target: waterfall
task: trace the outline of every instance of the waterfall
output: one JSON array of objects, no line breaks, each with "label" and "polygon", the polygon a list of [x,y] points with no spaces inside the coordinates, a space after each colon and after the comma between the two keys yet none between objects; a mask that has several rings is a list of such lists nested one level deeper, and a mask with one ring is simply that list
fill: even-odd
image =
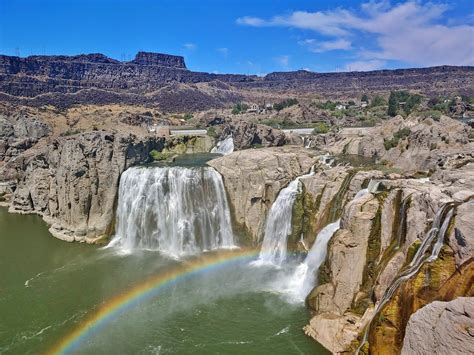
[{"label": "waterfall", "polygon": [[234,150],[234,144],[233,137],[229,136],[223,140],[218,142],[216,146],[217,147],[212,148],[211,153],[217,153],[225,155],[227,155],[233,152]]},{"label": "waterfall", "polygon": [[208,167],[189,168],[179,167],[155,167],[151,168],[133,167],[121,174],[117,214],[117,233],[109,245],[117,246],[127,249],[150,249],[157,250],[175,257],[218,248],[232,247],[234,243],[229,209],[223,183],[220,174],[212,168]]},{"label": "waterfall", "polygon": [[259,257],[259,261],[263,263],[268,263],[280,266],[286,258],[287,250],[287,240],[292,230],[292,218],[293,206],[297,196],[301,191],[301,178],[314,175],[313,167],[309,174],[298,177],[294,180],[286,187],[280,191],[277,198],[270,209],[266,224],[263,242]]},{"label": "waterfall", "polygon": [[[397,277],[391,284],[385,292],[376,306],[374,312],[365,329],[363,338],[356,352],[358,354],[363,346],[367,341],[370,328],[372,323],[376,316],[387,302],[391,299],[393,295],[401,284],[415,275],[420,269],[425,262],[432,262],[437,258],[444,242],[445,235],[455,210],[455,204],[451,203],[446,203],[438,210],[435,216],[432,227],[425,236],[411,263],[401,271]],[[429,256],[425,255],[436,238],[436,241]]]},{"label": "waterfall", "polygon": [[328,243],[340,226],[340,220],[325,226],[318,234],[314,243],[305,259],[295,270],[288,280],[278,282],[284,286],[282,292],[288,294],[290,299],[299,302],[303,302],[307,296],[316,285],[317,283],[317,275],[320,267],[326,260]]}]

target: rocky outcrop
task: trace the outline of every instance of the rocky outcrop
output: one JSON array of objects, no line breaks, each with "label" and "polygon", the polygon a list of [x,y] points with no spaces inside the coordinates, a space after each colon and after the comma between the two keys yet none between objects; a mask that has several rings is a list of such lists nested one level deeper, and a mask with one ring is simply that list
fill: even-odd
[{"label": "rocky outcrop", "polygon": [[8,161],[35,145],[39,139],[48,136],[51,132],[50,126],[37,117],[30,116],[26,114],[19,113],[11,116],[0,116],[0,161]]},{"label": "rocky outcrop", "polygon": [[265,224],[265,217],[280,190],[296,177],[308,172],[316,160],[316,156],[307,150],[295,147],[282,147],[278,148],[253,149],[238,151],[226,156],[207,162],[210,166],[214,167],[223,177],[225,187],[228,194],[235,220],[251,239],[251,244],[256,244],[262,236]]},{"label": "rocky outcrop", "polygon": [[134,136],[119,135],[103,132],[91,132],[68,137],[61,137],[54,140],[48,145],[27,154],[3,168],[16,169],[19,179],[11,200],[10,211],[12,212],[40,214],[51,226],[50,231],[56,237],[69,241],[83,241],[92,242],[99,238],[106,236],[113,230],[114,214],[120,175],[127,167],[148,160],[150,150],[163,150],[165,142],[164,138],[138,138]]},{"label": "rocky outcrop", "polygon": [[220,129],[220,137],[223,139],[231,135],[233,137],[235,149],[240,150],[255,147],[283,146],[286,142],[286,138],[285,133],[281,130],[264,125],[240,120],[232,120],[224,124]]},{"label": "rocky outcrop", "polygon": [[[324,224],[341,217],[341,229],[336,232],[329,244],[327,261],[319,269],[318,284],[307,298],[307,303],[313,312],[313,317],[304,331],[333,352],[354,351],[359,341],[364,328],[372,317],[374,308],[405,265],[413,258],[414,252],[426,235],[440,206],[447,201],[463,201],[457,207],[453,225],[446,240],[455,251],[449,259],[447,249],[438,262],[424,266],[414,280],[400,290],[400,296],[394,297],[395,301],[384,308],[379,320],[371,327],[369,339],[370,351],[386,353],[395,353],[401,347],[403,334],[409,315],[424,305],[438,298],[449,300],[455,295],[470,295],[469,284],[471,279],[472,241],[464,236],[474,226],[467,216],[472,213],[472,203],[468,202],[473,191],[461,191],[451,185],[449,191],[425,179],[417,179],[374,171],[351,172],[349,167],[338,166],[317,172],[314,176],[302,179],[306,189],[318,201],[319,209],[315,215]],[[358,189],[367,185],[369,179],[377,179],[379,183],[377,192],[355,196]],[[459,284],[455,292],[444,282],[458,273],[459,277],[449,282]],[[420,288],[419,280],[430,280],[425,288]]]},{"label": "rocky outcrop", "polygon": [[412,315],[407,325],[405,337],[403,343],[402,354],[472,354],[474,347],[474,297],[461,297],[449,302],[440,302],[436,301],[429,304],[419,310]]},{"label": "rocky outcrop", "polygon": [[315,140],[317,146],[334,154],[346,154],[363,156],[399,169],[412,171],[421,170],[430,170],[434,171],[445,163],[449,156],[456,154],[468,154],[474,150],[474,144],[469,142],[468,135],[471,129],[468,125],[443,115],[439,120],[411,116],[405,119],[400,115],[379,126],[370,128],[346,128],[337,133],[330,133]]}]

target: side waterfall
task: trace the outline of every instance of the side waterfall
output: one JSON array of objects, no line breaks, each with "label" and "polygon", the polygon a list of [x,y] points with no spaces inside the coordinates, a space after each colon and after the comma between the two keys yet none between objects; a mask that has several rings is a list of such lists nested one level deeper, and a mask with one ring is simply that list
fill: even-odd
[{"label": "side waterfall", "polygon": [[208,167],[191,168],[175,167],[155,167],[151,168],[133,167],[122,173],[120,183],[117,216],[117,224],[116,235],[109,245],[121,247],[127,249],[154,249],[175,257],[218,248],[226,248],[234,246],[233,233],[231,225],[230,213],[223,183],[220,174],[212,168]]},{"label": "side waterfall", "polygon": [[[401,284],[415,275],[420,269],[425,262],[431,262],[437,259],[438,256],[444,242],[445,235],[448,228],[456,207],[454,203],[446,203],[436,213],[431,230],[426,235],[411,262],[407,267],[400,271],[398,276],[387,289],[377,305],[372,316],[365,329],[363,338],[356,352],[357,355],[368,339],[368,334],[372,323],[376,316],[387,302],[391,299],[393,295]],[[427,252],[433,244],[432,251],[429,255]]]},{"label": "side waterfall", "polygon": [[233,152],[234,150],[234,143],[233,138],[232,136],[228,136],[228,137],[221,141],[217,142],[216,147],[212,148],[211,153],[217,153],[225,155],[227,155]]},{"label": "side waterfall", "polygon": [[320,267],[326,260],[328,243],[335,233],[340,227],[340,220],[336,221],[336,222],[326,225],[318,234],[314,243],[304,261],[299,265],[286,283],[284,282],[284,287],[283,292],[289,294],[291,299],[297,302],[303,302],[307,296],[316,285],[317,281],[317,275]]},{"label": "side waterfall", "polygon": [[266,224],[263,242],[259,257],[259,262],[280,266],[286,258],[287,252],[287,240],[292,230],[292,216],[293,206],[297,196],[301,191],[301,178],[314,175],[313,167],[309,174],[303,175],[295,179],[286,187],[280,191],[277,198],[270,209]]}]

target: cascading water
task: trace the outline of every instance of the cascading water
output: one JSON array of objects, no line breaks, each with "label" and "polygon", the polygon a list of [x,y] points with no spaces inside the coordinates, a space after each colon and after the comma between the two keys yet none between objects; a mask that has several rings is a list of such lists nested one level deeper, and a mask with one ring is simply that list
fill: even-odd
[{"label": "cascading water", "polygon": [[292,230],[292,214],[293,206],[297,196],[301,191],[301,178],[314,175],[313,167],[309,174],[298,177],[294,180],[286,187],[280,191],[276,200],[270,209],[266,224],[263,242],[259,257],[259,262],[264,263],[272,264],[280,266],[286,258],[287,252],[287,240]]},{"label": "cascading water", "polygon": [[[367,341],[370,328],[372,323],[376,316],[387,302],[391,299],[393,295],[402,283],[414,276],[420,269],[425,262],[431,262],[437,259],[438,256],[443,244],[447,229],[454,214],[455,204],[451,203],[446,203],[438,211],[435,216],[431,230],[426,235],[411,262],[407,267],[400,271],[399,275],[390,285],[376,306],[372,316],[365,329],[363,338],[356,352],[357,355]],[[436,241],[429,256],[426,254],[435,239]]]},{"label": "cascading water", "polygon": [[212,148],[211,153],[216,153],[226,155],[231,154],[234,150],[234,144],[233,137],[229,136],[223,140],[218,142],[216,146],[217,147]]},{"label": "cascading water", "polygon": [[278,284],[283,286],[280,291],[288,295],[291,301],[300,302],[304,302],[305,298],[317,284],[317,275],[320,267],[326,259],[328,243],[337,230],[340,228],[340,220],[325,226],[318,234],[314,243],[305,259],[295,270],[288,280],[279,280]]},{"label": "cascading water", "polygon": [[155,167],[151,168],[133,167],[123,173],[120,182],[117,216],[117,233],[109,245],[117,246],[127,249],[154,249],[176,257],[201,251],[219,248],[228,248],[234,246],[233,234],[229,209],[223,183],[220,174],[212,168],[208,167],[191,168],[175,167]]}]

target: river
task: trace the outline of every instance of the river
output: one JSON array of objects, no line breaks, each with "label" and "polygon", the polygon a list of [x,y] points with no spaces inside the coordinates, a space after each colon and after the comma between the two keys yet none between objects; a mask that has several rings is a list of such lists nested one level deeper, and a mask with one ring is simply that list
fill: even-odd
[{"label": "river", "polygon": [[[251,267],[247,256],[232,263],[224,262],[213,268],[192,268],[193,272],[178,272],[181,276],[163,284],[159,290],[144,298],[130,296],[130,291],[151,279],[161,280],[161,275],[172,275],[197,258],[190,258],[177,260],[164,256],[158,251],[137,250],[130,252],[57,240],[50,235],[44,222],[38,216],[10,214],[4,208],[0,208],[0,353],[31,353],[58,352],[88,354],[106,353],[135,354],[209,353],[282,354],[327,354],[323,348],[302,333],[302,328],[309,320],[309,314],[302,304],[292,304],[266,286],[268,280],[277,277],[278,270]],[[220,251],[199,256],[198,265],[219,256]],[[122,294],[127,301],[126,307],[115,307]],[[235,251],[225,251],[230,255]]]}]

